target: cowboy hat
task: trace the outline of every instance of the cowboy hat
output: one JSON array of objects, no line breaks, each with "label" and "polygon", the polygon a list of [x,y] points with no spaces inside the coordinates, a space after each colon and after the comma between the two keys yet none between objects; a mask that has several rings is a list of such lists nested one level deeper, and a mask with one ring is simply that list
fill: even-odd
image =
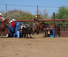
[{"label": "cowboy hat", "polygon": [[13,22],[12,21],[11,19],[9,23]]},{"label": "cowboy hat", "polygon": [[37,17],[36,15],[35,17]]},{"label": "cowboy hat", "polygon": [[1,12],[0,15],[2,15]]},{"label": "cowboy hat", "polygon": [[17,21],[14,19],[12,19],[12,21]]}]

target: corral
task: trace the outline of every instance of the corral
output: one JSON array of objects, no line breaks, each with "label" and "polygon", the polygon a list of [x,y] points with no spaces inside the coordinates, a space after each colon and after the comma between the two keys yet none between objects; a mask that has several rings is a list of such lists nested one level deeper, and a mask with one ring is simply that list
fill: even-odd
[{"label": "corral", "polygon": [[[68,34],[68,27],[66,26],[61,26],[60,29],[61,30],[60,33],[60,37],[68,37],[67,32]],[[34,21],[32,20],[16,20],[16,22],[30,22],[30,23]],[[54,20],[38,20],[41,22],[47,22],[52,21]],[[68,21],[67,19],[60,19],[62,20],[58,19],[54,21]],[[5,29],[4,36],[6,36],[6,33],[5,32],[8,32],[8,28]]]},{"label": "corral", "polygon": [[[5,29],[2,37],[1,35],[0,38],[0,57],[67,57],[68,56],[67,52],[68,54],[68,43],[67,45],[68,41],[68,25],[67,27],[68,23],[67,22],[67,25],[65,26],[61,25],[63,26],[60,26],[60,37],[53,37],[55,38],[51,37],[44,37],[44,34],[36,34],[32,35],[32,38],[22,38],[24,37],[21,38],[7,37],[8,38],[4,37],[5,36],[6,36],[6,32],[8,35],[8,28]],[[55,20],[55,15],[53,15],[53,20],[40,20],[40,22],[48,23],[49,25],[49,21],[52,25],[53,23],[53,29],[56,29],[54,28],[56,23],[54,22],[58,22],[63,24],[63,23],[68,21],[67,19],[60,19],[62,20],[59,19]],[[15,22],[22,22],[26,23],[29,22],[31,26],[31,22],[33,22],[33,20],[18,20]],[[6,20],[7,18],[7,14],[8,16],[7,11],[7,3],[6,6]],[[38,5],[37,7],[37,16],[38,14]],[[54,30],[53,31],[54,33]]]},{"label": "corral", "polygon": [[[66,19],[55,19],[55,13],[53,11],[53,19],[43,20],[39,20],[39,21],[43,23],[43,22],[47,22],[48,23],[49,22],[53,24],[53,29],[56,29],[54,28],[56,24],[54,23],[57,22],[62,24],[62,26],[58,26],[60,27],[60,37],[68,37],[67,33],[68,35],[68,26],[67,28],[68,23],[67,25],[63,25],[63,24],[64,22],[68,22],[68,20]],[[35,21],[33,20],[17,20],[17,22],[30,22],[30,26],[31,24],[31,22]],[[38,16],[37,14],[38,18],[39,19],[39,15]]]},{"label": "corral", "polygon": [[50,37],[52,38],[48,37],[44,37],[44,34],[39,34],[37,35],[35,34],[31,36],[34,38],[29,39],[31,38],[26,39],[28,38],[11,38],[13,37],[10,38],[0,37],[0,57],[67,57],[68,56],[67,52],[68,53],[67,49],[68,51],[68,43],[67,45],[68,41],[68,37],[63,38],[65,37],[55,37],[57,38]]},{"label": "corral", "polygon": [[68,55],[68,43],[67,45],[68,41],[68,37],[66,38],[62,37],[58,38],[59,37],[55,38],[51,38],[47,37],[46,38],[42,36],[44,35],[40,34],[38,35],[31,35],[34,37],[32,39],[20,38],[6,38],[2,37],[2,39],[0,36],[0,57],[67,57]]}]

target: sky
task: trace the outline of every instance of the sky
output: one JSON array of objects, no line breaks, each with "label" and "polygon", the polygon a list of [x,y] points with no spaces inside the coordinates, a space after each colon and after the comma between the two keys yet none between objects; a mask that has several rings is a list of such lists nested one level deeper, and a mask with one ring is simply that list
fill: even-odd
[{"label": "sky", "polygon": [[16,9],[26,11],[28,12],[29,10],[32,14],[36,15],[34,14],[38,14],[36,13],[37,9],[37,4],[38,6],[38,10],[42,12],[43,13],[44,8],[47,12],[49,17],[50,16],[54,13],[53,12],[57,13],[59,8],[59,7],[64,6],[68,7],[68,0],[0,0],[0,12],[2,10],[6,11],[6,5],[4,4],[7,4],[7,11]]}]

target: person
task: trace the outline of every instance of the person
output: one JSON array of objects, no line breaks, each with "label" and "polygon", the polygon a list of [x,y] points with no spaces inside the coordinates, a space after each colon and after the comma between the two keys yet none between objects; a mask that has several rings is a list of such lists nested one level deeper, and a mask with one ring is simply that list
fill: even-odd
[{"label": "person", "polygon": [[37,15],[34,19],[34,20],[33,29],[37,21]]},{"label": "person", "polygon": [[11,26],[12,36],[13,38],[13,34],[15,33],[15,25],[16,27],[15,22],[17,20],[13,19],[12,18]]},{"label": "person", "polygon": [[0,12],[0,20],[2,20],[2,23],[5,19],[1,16],[3,16]]}]

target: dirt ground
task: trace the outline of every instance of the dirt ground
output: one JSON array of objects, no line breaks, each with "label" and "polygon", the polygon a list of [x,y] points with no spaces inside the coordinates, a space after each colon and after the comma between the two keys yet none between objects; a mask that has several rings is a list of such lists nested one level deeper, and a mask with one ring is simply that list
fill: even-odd
[{"label": "dirt ground", "polygon": [[68,37],[64,37],[66,38],[62,37],[58,38],[57,36],[56,38],[50,37],[43,37],[43,35],[41,34],[37,35],[32,35],[33,38],[32,39],[22,38],[10,38],[0,37],[0,57],[68,57]]}]

